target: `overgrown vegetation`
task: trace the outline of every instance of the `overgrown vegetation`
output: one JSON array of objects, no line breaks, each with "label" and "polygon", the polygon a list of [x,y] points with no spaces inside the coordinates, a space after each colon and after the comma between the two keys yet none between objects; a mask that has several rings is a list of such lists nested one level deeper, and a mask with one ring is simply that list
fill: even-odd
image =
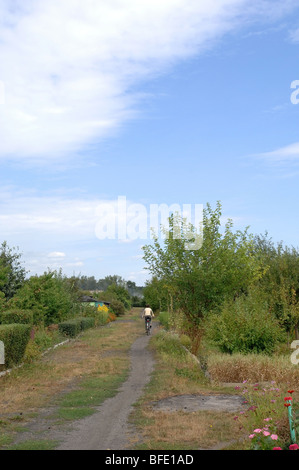
[{"label": "overgrown vegetation", "polygon": [[[23,359],[29,362],[40,356],[43,351],[57,339],[59,342],[64,335],[74,337],[87,327],[103,325],[115,320],[117,316],[123,315],[134,305],[142,305],[142,289],[131,281],[126,281],[119,276],[108,276],[104,279],[97,281],[92,277],[66,277],[61,271],[48,271],[41,275],[26,277],[27,273],[21,259],[21,254],[17,248],[10,248],[7,242],[3,242],[0,248],[0,324],[26,324],[31,326],[31,338],[26,346]],[[81,298],[85,295],[96,300],[95,304],[82,303]],[[108,301],[109,309],[102,301]],[[104,292],[97,290],[104,286]],[[87,288],[96,290],[82,290]],[[7,342],[7,335],[4,340]]]},{"label": "overgrown vegetation", "polygon": [[299,337],[298,331],[299,319],[299,252],[294,248],[284,247],[281,243],[275,246],[267,234],[256,236],[249,233],[249,229],[234,231],[231,219],[221,227],[222,208],[219,202],[214,211],[208,203],[204,211],[202,227],[200,232],[191,225],[186,228],[186,222],[180,216],[172,215],[169,220],[169,229],[165,230],[165,239],[163,245],[156,236],[153,244],[144,246],[144,259],[153,277],[144,289],[145,301],[153,304],[156,309],[166,310],[172,315],[184,317],[179,327],[192,338],[193,352],[199,353],[202,339],[208,333],[210,340],[223,352],[231,354],[235,352],[247,353],[256,352],[272,354],[279,344]]}]

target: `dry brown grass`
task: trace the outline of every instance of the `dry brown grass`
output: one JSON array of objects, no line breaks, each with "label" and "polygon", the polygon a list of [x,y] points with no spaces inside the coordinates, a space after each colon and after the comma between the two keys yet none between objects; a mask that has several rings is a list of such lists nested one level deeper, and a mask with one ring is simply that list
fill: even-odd
[{"label": "dry brown grass", "polygon": [[284,356],[274,356],[272,357],[252,354],[246,356],[239,354],[235,354],[231,356],[222,354],[212,354],[208,360],[208,367],[212,380],[217,383],[240,383],[246,380],[251,383],[258,382],[269,382],[274,381],[279,384],[285,384],[290,387],[299,389],[299,367],[291,363],[290,357]]},{"label": "dry brown grass", "polygon": [[226,413],[218,413],[205,411],[189,413],[179,412],[170,412],[154,411],[148,408],[144,413],[144,417],[149,421],[144,438],[148,449],[163,449],[167,445],[171,444],[172,449],[178,448],[193,449],[208,449],[220,442],[226,442],[231,441],[239,435],[239,431],[238,426],[233,419],[233,415]]},{"label": "dry brown grass", "polygon": [[[137,324],[116,322],[107,327],[89,330],[76,340],[51,352],[40,361],[16,370],[9,375],[0,379],[0,416],[35,411],[39,408],[46,405],[55,395],[75,385],[83,378],[94,373],[101,374],[113,374],[123,372],[128,365],[127,353],[130,346],[139,333],[141,326]],[[113,349],[118,350],[113,354]],[[109,351],[109,355],[105,354]]]}]

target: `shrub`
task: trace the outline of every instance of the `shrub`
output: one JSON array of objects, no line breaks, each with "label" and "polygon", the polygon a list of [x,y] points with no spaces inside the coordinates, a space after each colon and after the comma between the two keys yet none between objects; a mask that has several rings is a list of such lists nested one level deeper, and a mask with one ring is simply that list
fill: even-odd
[{"label": "shrub", "polygon": [[26,348],[29,341],[30,337],[31,326],[22,324],[11,324],[7,325],[0,325],[0,341],[4,342],[5,352],[5,366],[9,368],[20,363],[23,359]]},{"label": "shrub", "polygon": [[81,321],[77,319],[72,319],[67,321],[63,322],[58,325],[59,329],[60,332],[65,335],[73,338],[77,336],[81,331]]},{"label": "shrub", "polygon": [[71,319],[70,320],[63,322],[58,325],[59,331],[65,335],[73,338],[77,336],[80,332],[93,327],[95,326],[95,319],[91,317],[81,317],[77,318]]},{"label": "shrub", "polygon": [[110,305],[110,307],[109,307],[112,312],[113,313],[117,316],[120,316],[125,314],[125,307],[124,303],[118,300],[113,300]]},{"label": "shrub", "polygon": [[183,334],[180,336],[180,340],[181,344],[189,350],[191,350],[192,345],[192,341],[190,337],[185,334]]},{"label": "shrub", "polygon": [[169,322],[170,324],[169,313],[167,312],[160,312],[158,317],[159,321],[161,324],[165,329],[169,329]]},{"label": "shrub", "polygon": [[33,313],[29,310],[11,310],[9,311],[3,312],[0,317],[1,321],[1,324],[26,324],[33,325]]},{"label": "shrub", "polygon": [[83,318],[78,318],[78,319],[80,322],[81,331],[83,331],[87,329],[92,328],[95,326],[95,319],[91,317],[81,317]]},{"label": "shrub", "polygon": [[272,354],[277,344],[285,339],[284,334],[278,322],[269,311],[267,303],[257,296],[252,293],[247,296],[242,296],[233,301],[225,303],[220,314],[211,315],[207,324],[207,329],[208,337],[220,348],[221,352],[232,354],[238,352],[245,354],[252,353],[259,353]]},{"label": "shrub", "polygon": [[116,315],[114,313],[110,312],[108,315],[108,321],[107,319],[108,324],[110,322],[112,322],[116,320]]},{"label": "shrub", "polygon": [[39,359],[41,356],[41,350],[39,346],[32,340],[30,340],[26,347],[26,349],[24,355],[24,362],[27,363],[31,363],[37,359]]}]

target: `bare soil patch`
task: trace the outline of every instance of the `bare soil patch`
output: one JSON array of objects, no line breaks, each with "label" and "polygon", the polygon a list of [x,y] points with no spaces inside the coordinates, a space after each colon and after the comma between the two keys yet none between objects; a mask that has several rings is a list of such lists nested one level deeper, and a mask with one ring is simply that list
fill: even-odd
[{"label": "bare soil patch", "polygon": [[153,408],[157,410],[168,412],[182,411],[187,412],[194,412],[203,410],[225,412],[238,412],[244,408],[244,399],[240,396],[223,394],[225,395],[185,395],[169,397],[158,401],[153,404]]}]

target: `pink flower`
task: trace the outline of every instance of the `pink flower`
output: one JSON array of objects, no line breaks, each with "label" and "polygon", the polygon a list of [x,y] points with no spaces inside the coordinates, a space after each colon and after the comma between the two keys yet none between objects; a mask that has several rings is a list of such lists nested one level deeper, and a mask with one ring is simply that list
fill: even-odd
[{"label": "pink flower", "polygon": [[254,430],[254,433],[261,433],[262,431],[262,430],[258,428]]},{"label": "pink flower", "polygon": [[255,434],[251,434],[250,436],[249,434],[249,439],[253,439],[255,436]]},{"label": "pink flower", "polygon": [[282,450],[282,448],[280,447],[274,447],[273,450]]},{"label": "pink flower", "polygon": [[299,448],[299,446],[296,444],[292,444],[289,446],[289,450],[298,450]]},{"label": "pink flower", "polygon": [[263,431],[263,435],[265,436],[269,436],[271,434],[267,431]]},{"label": "pink flower", "polygon": [[272,440],[278,440],[278,436],[276,434],[272,434],[271,437]]},{"label": "pink flower", "polygon": [[264,421],[268,422],[272,420],[272,418],[268,418],[264,419]]}]

